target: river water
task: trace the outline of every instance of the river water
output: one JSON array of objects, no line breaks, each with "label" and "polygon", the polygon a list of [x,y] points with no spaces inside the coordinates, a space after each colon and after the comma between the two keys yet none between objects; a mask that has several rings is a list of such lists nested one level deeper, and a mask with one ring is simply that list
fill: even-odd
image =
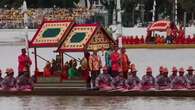
[{"label": "river water", "polygon": [[[46,96],[42,97],[38,96],[26,96],[22,97],[0,97],[0,106],[2,110],[43,110],[102,110],[185,110],[183,109],[190,110],[195,110],[195,98],[180,98],[158,97],[99,97],[101,96],[94,97],[72,96],[68,97],[56,96]],[[153,49],[131,49],[126,51],[127,53],[131,61],[131,62],[135,63],[138,70],[138,74],[140,77],[144,74],[146,66],[151,66],[153,69],[154,75],[158,75],[158,69],[160,65],[167,66],[170,70],[174,65],[178,67],[182,66],[186,68],[190,65],[195,66],[194,60],[195,58],[195,49],[159,49],[161,50]],[[4,71],[6,67],[13,67],[17,74],[17,57],[20,53],[20,49],[25,46],[0,46],[0,52],[1,50],[0,57],[0,68]],[[50,49],[38,49],[38,54],[49,60],[56,57],[52,51],[56,50],[54,48]],[[82,56],[82,53],[68,53],[79,59]],[[39,59],[39,68],[41,71],[45,63],[45,62]],[[34,61],[34,58],[32,54],[30,54],[32,60]],[[31,68],[33,73],[34,67],[34,63]],[[67,60],[71,58],[65,56],[65,59]],[[31,48],[30,51],[34,51]]]},{"label": "river water", "polygon": [[0,105],[2,110],[194,110],[195,106],[195,98],[179,98],[159,97],[108,97],[101,97],[99,96],[95,97],[81,96],[83,97],[77,96],[79,97],[73,96],[63,96],[65,97],[59,96],[43,96],[45,97],[39,96],[26,96],[22,97],[0,97]]}]

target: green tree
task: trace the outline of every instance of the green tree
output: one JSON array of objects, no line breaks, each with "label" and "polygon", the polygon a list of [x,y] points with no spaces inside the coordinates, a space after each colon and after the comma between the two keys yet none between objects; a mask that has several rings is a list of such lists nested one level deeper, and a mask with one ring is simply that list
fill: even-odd
[{"label": "green tree", "polygon": [[116,7],[116,5],[115,0],[100,0],[100,1],[108,11],[108,23],[109,25],[112,24],[113,12],[113,11]]},{"label": "green tree", "polygon": [[194,20],[195,4],[195,0],[179,0],[179,2],[183,9],[189,13],[191,13],[191,20]]}]

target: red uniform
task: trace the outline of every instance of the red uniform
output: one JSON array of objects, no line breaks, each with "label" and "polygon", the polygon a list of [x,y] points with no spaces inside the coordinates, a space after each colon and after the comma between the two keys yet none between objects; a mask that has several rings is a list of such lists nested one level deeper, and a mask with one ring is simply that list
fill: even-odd
[{"label": "red uniform", "polygon": [[139,43],[139,39],[137,35],[134,40],[135,40],[135,44],[138,44]]},{"label": "red uniform", "polygon": [[189,35],[186,40],[187,44],[191,44],[192,43],[192,39],[191,39],[190,35]]},{"label": "red uniform", "polygon": [[124,78],[128,79],[127,78],[127,74],[129,69],[129,66],[130,62],[128,57],[127,54],[123,53],[121,55],[121,62],[123,73]]},{"label": "red uniform", "polygon": [[27,71],[28,71],[28,65],[29,67],[32,63],[31,59],[26,55],[25,54],[21,54],[18,58],[18,64],[19,62],[18,71],[20,73]]},{"label": "red uniform", "polygon": [[120,65],[119,66],[120,62],[120,54],[117,52],[113,52],[111,55],[111,61],[112,67],[112,71],[118,71],[118,69]]},{"label": "red uniform", "polygon": [[144,37],[142,35],[140,42],[142,44],[146,43],[144,41]]}]

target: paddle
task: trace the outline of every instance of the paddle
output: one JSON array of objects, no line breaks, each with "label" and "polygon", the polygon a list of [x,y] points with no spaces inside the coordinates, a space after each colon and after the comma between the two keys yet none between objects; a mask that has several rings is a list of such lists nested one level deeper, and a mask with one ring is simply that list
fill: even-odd
[{"label": "paddle", "polygon": [[81,61],[79,58],[77,59],[74,57],[66,53],[64,53],[65,55],[73,59],[74,59],[79,62]]},{"label": "paddle", "polygon": [[[50,61],[46,59],[41,56],[36,54],[36,56],[45,61],[50,63]],[[31,53],[35,55],[35,53],[33,52]]]}]

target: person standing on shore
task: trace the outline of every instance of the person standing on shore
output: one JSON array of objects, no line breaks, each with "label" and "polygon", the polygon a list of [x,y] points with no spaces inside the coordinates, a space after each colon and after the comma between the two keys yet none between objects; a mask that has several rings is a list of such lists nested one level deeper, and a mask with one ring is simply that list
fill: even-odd
[{"label": "person standing on shore", "polygon": [[29,73],[30,71],[30,67],[32,63],[32,62],[29,56],[26,55],[26,49],[24,48],[22,49],[21,50],[21,55],[18,56],[18,72],[19,72],[18,76],[20,76],[26,73]]},{"label": "person standing on shore", "polygon": [[2,74],[2,70],[0,68],[0,85],[3,79]]}]

